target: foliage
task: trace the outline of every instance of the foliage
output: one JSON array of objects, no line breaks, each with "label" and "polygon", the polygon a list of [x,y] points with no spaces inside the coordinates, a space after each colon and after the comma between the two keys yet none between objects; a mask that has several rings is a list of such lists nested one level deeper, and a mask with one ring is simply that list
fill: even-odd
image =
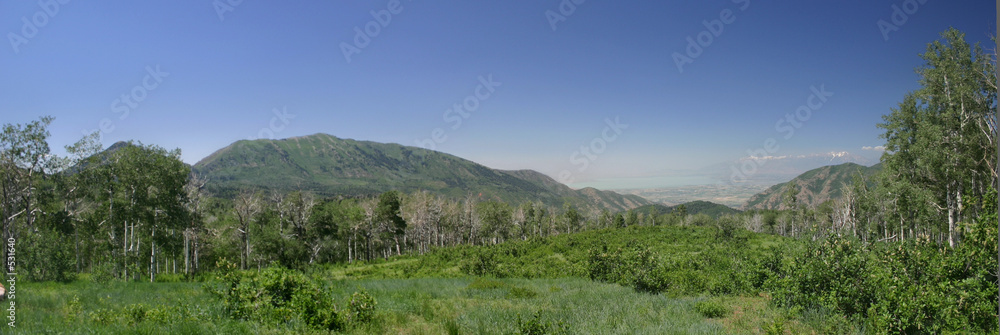
[{"label": "foliage", "polygon": [[970,228],[966,241],[955,250],[926,238],[900,242],[869,245],[852,238],[833,236],[809,245],[804,252],[793,256],[793,261],[785,262],[766,284],[774,296],[775,302],[784,306],[835,311],[863,325],[873,332],[936,333],[974,329],[978,332],[996,332],[997,287],[995,270],[997,266],[996,201],[993,191],[983,201],[984,213]]},{"label": "foliage", "polygon": [[[209,292],[220,299],[226,312],[234,318],[269,324],[285,324],[296,318],[314,328],[336,330],[343,328],[343,321],[330,294],[320,289],[318,285],[300,272],[279,268],[270,267],[259,272],[251,271],[236,271],[234,264],[229,264],[218,276],[216,282],[205,285]],[[365,294],[355,294],[350,302],[352,316],[349,320],[353,322],[369,322],[374,308],[374,300]]]},{"label": "foliage", "polygon": [[349,314],[348,322],[356,325],[370,323],[375,317],[377,303],[375,299],[363,289],[352,294],[350,298],[349,307]]},{"label": "foliage", "polygon": [[[884,122],[877,126],[885,131],[881,136],[886,140],[886,152],[883,157],[884,173],[880,187],[886,191],[879,194],[879,202],[886,210],[886,224],[898,223],[909,227],[895,227],[902,235],[907,228],[920,233],[946,233],[949,246],[954,248],[962,232],[957,226],[958,222],[967,221],[977,215],[977,207],[963,207],[963,197],[981,198],[995,179],[996,169],[990,157],[996,153],[996,124],[994,117],[997,96],[995,55],[976,45],[969,45],[960,31],[952,28],[941,33],[942,40],[931,42],[921,57],[926,63],[917,69],[921,88],[906,95],[896,108],[883,117]],[[933,212],[926,212],[922,208],[938,208]]]},{"label": "foliage", "polygon": [[681,217],[687,217],[688,215],[705,214],[713,218],[723,217],[721,216],[738,214],[739,211],[730,207],[723,205],[701,200],[697,200],[674,206],[666,206],[658,204],[654,204],[637,207],[634,211],[640,213],[652,213],[656,216],[671,214]]},{"label": "foliage", "polygon": [[724,316],[730,312],[728,308],[719,302],[710,299],[706,299],[698,302],[695,304],[694,309],[703,316],[707,318],[719,318]]},{"label": "foliage", "polygon": [[22,238],[17,241],[16,248],[18,260],[24,260],[17,264],[23,279],[34,281],[49,281],[70,282],[76,278],[74,253],[72,247],[72,239],[57,231],[43,228],[35,232],[26,232],[21,234]]},{"label": "foliage", "polygon": [[634,247],[623,250],[621,248],[609,252],[606,247],[602,251],[592,250],[590,258],[590,278],[594,280],[615,283],[625,286],[630,286],[641,292],[658,293],[667,290],[670,284],[667,280],[664,266],[653,252],[647,248],[640,248]]}]

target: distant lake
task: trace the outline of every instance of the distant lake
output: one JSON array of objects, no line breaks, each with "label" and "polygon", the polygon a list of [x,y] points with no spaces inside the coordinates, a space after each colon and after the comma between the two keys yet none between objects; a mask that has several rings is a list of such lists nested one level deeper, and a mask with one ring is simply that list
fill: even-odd
[{"label": "distant lake", "polygon": [[578,189],[588,187],[604,190],[613,189],[639,189],[660,188],[684,186],[691,186],[721,184],[722,182],[714,178],[703,176],[684,175],[680,176],[673,176],[637,177],[598,179],[591,181],[581,182],[568,184],[571,188]]}]

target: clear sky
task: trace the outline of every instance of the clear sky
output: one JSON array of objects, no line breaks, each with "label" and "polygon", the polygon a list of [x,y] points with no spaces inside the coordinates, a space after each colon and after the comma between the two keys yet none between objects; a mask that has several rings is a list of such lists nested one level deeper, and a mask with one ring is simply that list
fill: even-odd
[{"label": "clear sky", "polygon": [[[747,155],[769,138],[779,139],[778,155],[839,151],[862,152],[862,147],[882,145],[875,123],[917,85],[914,69],[922,63],[918,55],[948,27],[956,27],[991,51],[990,38],[996,31],[995,3],[983,0],[833,1],[611,1],[585,0],[501,1],[268,1],[244,0],[98,1],[0,1],[0,30],[6,43],[0,45],[0,123],[24,123],[44,115],[55,116],[50,143],[57,153],[88,131],[105,127],[103,145],[130,139],[182,150],[185,162],[192,163],[235,141],[260,136],[279,138],[325,133],[344,138],[414,145],[438,135],[433,148],[493,167],[507,169],[531,168],[556,177],[564,169],[579,179],[612,178],[697,168]],[[775,124],[807,102],[814,89],[832,92],[786,140]],[[878,23],[881,19],[897,28],[884,35]],[[675,53],[691,59],[678,70]],[[582,145],[598,152],[580,153]]]}]

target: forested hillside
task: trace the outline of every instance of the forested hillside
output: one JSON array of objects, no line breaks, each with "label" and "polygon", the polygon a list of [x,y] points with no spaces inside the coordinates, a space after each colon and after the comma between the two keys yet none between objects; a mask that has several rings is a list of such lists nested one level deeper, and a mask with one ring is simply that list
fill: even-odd
[{"label": "forested hillside", "polygon": [[495,170],[455,156],[415,147],[345,139],[323,134],[277,140],[239,141],[210,155],[191,167],[194,173],[207,181],[206,190],[219,196],[231,198],[243,189],[285,192],[296,190],[310,192],[320,196],[371,196],[392,190],[404,192],[425,191],[451,199],[463,199],[471,195],[482,200],[496,200],[510,203],[537,202],[556,207],[569,203],[583,210],[594,212],[604,209],[617,211],[636,207],[650,203],[641,197],[591,189],[573,190],[547,176],[530,170],[512,171]]},{"label": "forested hillside", "polygon": [[855,177],[865,179],[874,176],[881,168],[881,164],[867,167],[852,163],[846,163],[838,165],[826,166],[808,171],[794,178],[790,181],[772,186],[766,190],[750,198],[742,209],[785,209],[790,208],[784,198],[790,187],[794,187],[798,191],[795,199],[798,204],[807,207],[814,208],[825,202],[842,199],[846,190],[853,186]]}]

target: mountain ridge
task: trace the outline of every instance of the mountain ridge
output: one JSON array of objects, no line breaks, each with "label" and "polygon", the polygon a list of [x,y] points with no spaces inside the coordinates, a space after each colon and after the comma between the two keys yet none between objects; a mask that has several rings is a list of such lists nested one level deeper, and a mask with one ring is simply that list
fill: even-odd
[{"label": "mountain ridge", "polygon": [[775,184],[764,191],[753,196],[741,207],[742,210],[757,209],[786,209],[783,199],[785,191],[789,184],[797,185],[799,192],[796,198],[796,202],[810,208],[814,208],[826,201],[838,199],[842,196],[844,190],[851,185],[854,177],[859,173],[865,176],[871,176],[881,170],[881,163],[870,166],[865,166],[854,163],[844,163],[837,165],[829,165],[807,171],[799,175],[787,182]]},{"label": "mountain ridge", "polygon": [[193,165],[192,172],[208,179],[209,190],[224,197],[230,197],[243,188],[289,191],[299,189],[308,190],[324,196],[344,195],[351,196],[373,195],[390,190],[407,192],[426,190],[446,197],[457,198],[472,196],[515,203],[540,201],[553,207],[569,203],[583,209],[595,211],[600,209],[623,210],[652,203],[642,197],[592,189],[575,190],[539,172],[531,170],[505,170],[493,169],[460,157],[426,149],[390,143],[341,139],[329,134],[314,134],[278,140],[240,140],[220,149]]}]

